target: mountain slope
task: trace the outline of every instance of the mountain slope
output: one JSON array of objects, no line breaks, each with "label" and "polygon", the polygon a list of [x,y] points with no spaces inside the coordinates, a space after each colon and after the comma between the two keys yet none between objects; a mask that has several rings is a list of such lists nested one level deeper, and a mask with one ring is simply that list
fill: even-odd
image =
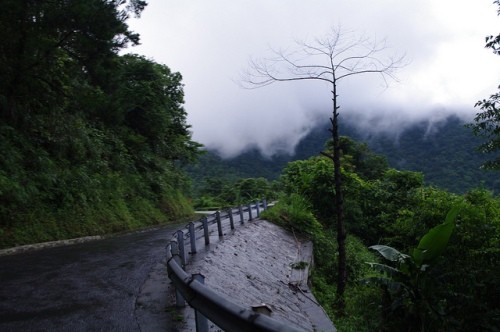
[{"label": "mountain slope", "polygon": [[[480,170],[480,165],[484,162],[487,156],[482,155],[474,149],[481,143],[457,117],[450,117],[446,120],[433,124],[426,121],[417,123],[409,127],[397,136],[393,134],[375,134],[367,135],[365,131],[357,129],[352,126],[344,126],[341,134],[367,143],[374,152],[386,156],[390,166],[396,169],[418,171],[424,174],[426,183],[458,193],[462,193],[476,187],[483,186],[498,193],[500,189],[500,178],[498,172]],[[295,160],[305,159],[318,154],[322,151],[325,143],[330,137],[327,124],[313,129],[296,147],[296,152],[295,156],[277,155],[269,159],[264,157],[256,150],[251,150],[231,159],[223,160],[211,152],[204,156],[197,167],[194,175],[198,178],[203,177],[203,173],[208,176],[222,177],[226,176],[241,177],[264,177],[270,179],[277,179],[288,162]]]}]

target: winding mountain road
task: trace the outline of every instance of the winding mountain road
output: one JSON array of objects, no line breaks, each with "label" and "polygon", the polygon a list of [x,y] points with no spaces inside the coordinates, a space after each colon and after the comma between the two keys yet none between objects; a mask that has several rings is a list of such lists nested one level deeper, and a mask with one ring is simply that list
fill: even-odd
[{"label": "winding mountain road", "polygon": [[[165,247],[175,230],[179,229],[183,225],[170,225],[156,229],[77,244],[43,249],[0,257],[0,331],[153,331],[157,330],[176,331],[173,327],[167,326],[171,320],[165,302],[161,298],[166,296],[168,284],[164,271],[165,263]],[[155,324],[151,325],[151,319],[154,315]]]}]

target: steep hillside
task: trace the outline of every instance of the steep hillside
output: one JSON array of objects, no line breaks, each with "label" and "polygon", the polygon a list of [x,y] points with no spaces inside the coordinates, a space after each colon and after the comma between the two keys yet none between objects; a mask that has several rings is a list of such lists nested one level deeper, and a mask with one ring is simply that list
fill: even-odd
[{"label": "steep hillside", "polygon": [[187,198],[189,180],[180,166],[195,158],[199,145],[191,139],[184,102],[182,76],[166,66],[137,55],[119,53],[128,45],[138,44],[139,36],[129,30],[125,20],[132,9],[137,15],[144,8],[143,2],[87,0],[83,1],[3,1],[0,13],[0,25],[5,37],[0,46],[0,248],[32,243],[123,231],[177,220],[192,213],[192,208]]}]

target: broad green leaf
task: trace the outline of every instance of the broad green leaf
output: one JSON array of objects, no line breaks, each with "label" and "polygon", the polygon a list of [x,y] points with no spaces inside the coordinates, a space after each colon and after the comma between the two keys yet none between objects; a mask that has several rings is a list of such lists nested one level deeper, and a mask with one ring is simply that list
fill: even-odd
[{"label": "broad green leaf", "polygon": [[403,260],[407,257],[409,257],[407,255],[403,254],[394,248],[388,246],[382,245],[375,245],[368,247],[378,252],[385,258],[390,261],[397,262],[399,262]]},{"label": "broad green leaf", "polygon": [[459,212],[460,212],[462,206],[461,204],[457,204],[448,212],[446,217],[445,219],[445,223],[451,223],[455,224],[455,222]]},{"label": "broad green leaf", "polygon": [[460,209],[460,205],[455,205],[448,213],[446,217],[445,222],[432,228],[421,239],[417,248],[413,250],[413,259],[416,265],[420,267],[422,264],[431,262],[439,256],[443,252],[447,245],[450,237],[454,229],[456,218]]}]

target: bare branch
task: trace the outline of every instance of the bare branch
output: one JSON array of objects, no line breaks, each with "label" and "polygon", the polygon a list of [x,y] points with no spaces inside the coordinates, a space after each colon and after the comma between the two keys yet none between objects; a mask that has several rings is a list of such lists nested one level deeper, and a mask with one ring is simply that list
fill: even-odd
[{"label": "bare branch", "polygon": [[354,37],[352,33],[343,33],[340,28],[333,28],[330,34],[323,38],[316,38],[312,42],[296,41],[297,49],[289,51],[271,49],[272,57],[259,60],[249,60],[249,69],[242,76],[243,87],[252,89],[269,85],[276,82],[311,80],[318,80],[334,84],[341,79],[355,75],[368,74],[380,74],[387,87],[387,79],[397,81],[394,71],[404,66],[403,62],[404,56],[398,58],[382,57],[387,49],[386,41],[373,41],[364,36]]}]

